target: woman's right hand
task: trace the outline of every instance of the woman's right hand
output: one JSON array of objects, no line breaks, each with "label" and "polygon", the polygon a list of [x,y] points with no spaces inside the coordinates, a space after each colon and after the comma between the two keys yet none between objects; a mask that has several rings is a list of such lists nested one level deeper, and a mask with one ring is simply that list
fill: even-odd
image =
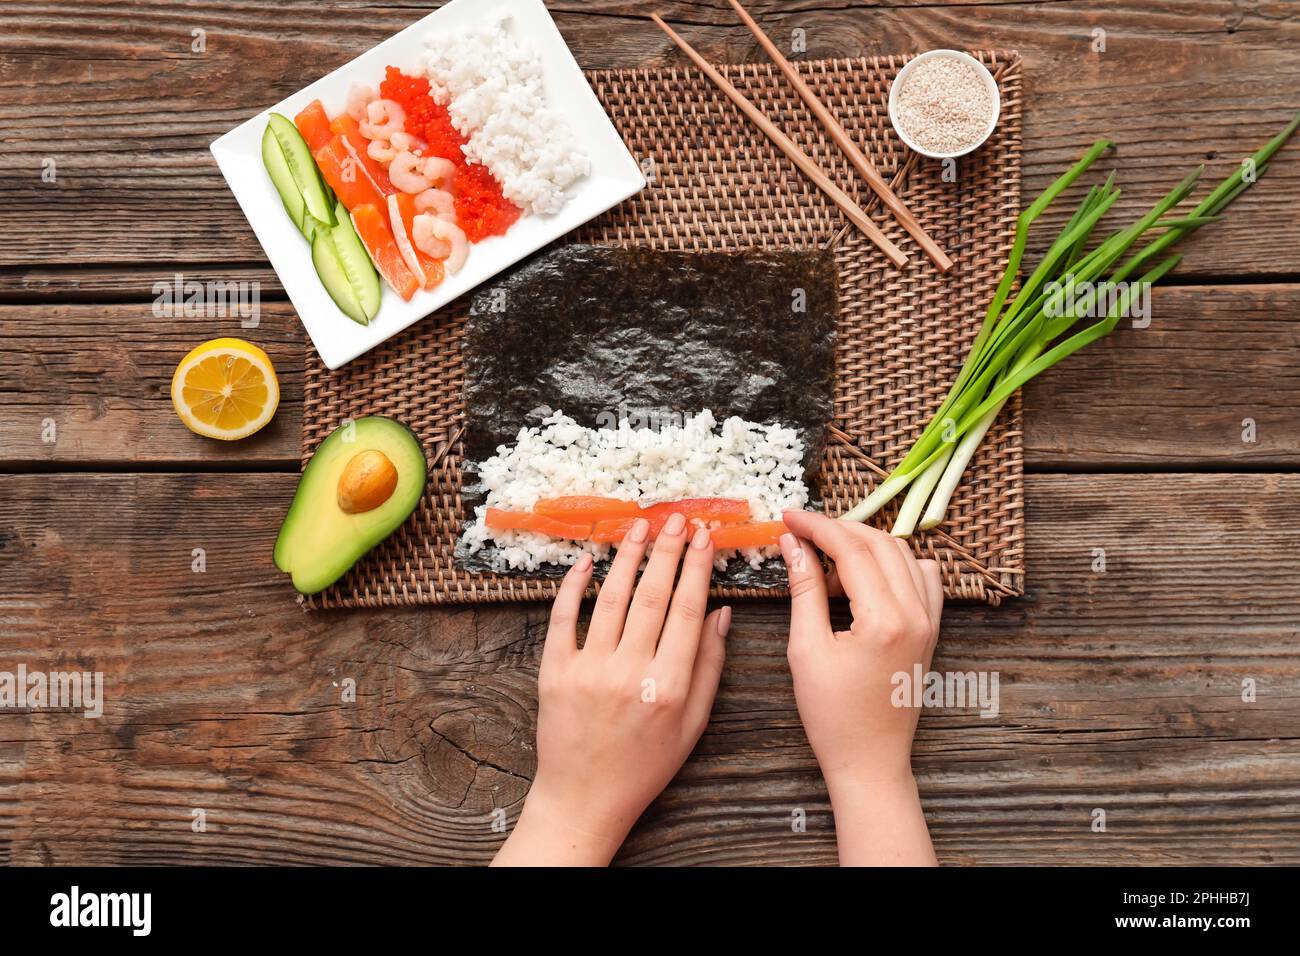
[{"label": "woman's right hand", "polygon": [[[811,745],[825,778],[835,819],[841,865],[936,865],[936,860],[911,767],[911,748],[919,711],[908,704],[894,705],[894,674],[928,669],[937,638],[943,599],[938,565],[932,561],[916,561],[907,544],[873,528],[803,512],[787,512],[783,518],[793,534],[782,535],[781,548],[788,567],[792,600],[792,620],[788,654],[798,709]],[[830,623],[828,597],[841,589],[848,598],[853,620],[848,631],[835,631]],[[829,584],[812,544],[836,562]]]},{"label": "woman's right hand", "polygon": [[[894,704],[894,674],[905,672],[911,680],[915,664],[927,671],[937,640],[943,597],[938,564],[932,560],[917,561],[907,543],[869,526],[806,512],[787,512],[783,519],[793,533],[782,536],[781,546],[790,576],[792,616],[788,654],[798,709],[811,745],[830,787],[845,779],[860,782],[911,778],[910,755],[919,710]],[[848,631],[834,631],[829,617],[828,592],[841,589],[849,601],[853,624]],[[836,564],[829,586],[813,545]]]}]

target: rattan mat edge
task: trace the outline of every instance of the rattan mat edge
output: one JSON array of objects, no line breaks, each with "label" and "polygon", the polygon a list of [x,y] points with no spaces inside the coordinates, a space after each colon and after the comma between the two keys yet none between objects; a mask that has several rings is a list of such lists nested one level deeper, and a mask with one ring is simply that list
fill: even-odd
[{"label": "rattan mat edge", "polygon": [[[835,248],[840,267],[840,314],[834,418],[820,488],[829,514],[841,514],[862,498],[902,454],[950,385],[976,332],[1005,260],[1020,202],[1021,59],[1014,51],[971,51],[993,71],[1002,93],[1000,125],[986,146],[950,166],[919,160],[896,139],[885,111],[889,84],[908,56],[805,61],[797,67],[957,265],[942,277],[878,203],[776,69],[767,63],[721,66],[722,71],[860,201],[889,237],[912,257],[905,270],[895,270],[787,160],[697,71],[686,67],[588,72],[592,87],[651,181],[646,190],[572,235],[573,240],[685,250],[729,250],[823,246]],[[403,420],[423,440],[430,467],[428,491],[409,521],[330,589],[302,602],[307,609],[545,600],[556,593],[554,579],[468,574],[451,557],[460,528],[461,340],[466,307],[463,301],[415,326],[342,369],[330,372],[308,348],[304,392],[303,465],[323,438],[344,421],[375,413]],[[940,562],[947,597],[995,604],[1023,592],[1023,464],[1020,395],[1015,396],[977,453],[941,527],[911,539],[917,553]],[[715,588],[719,598],[779,597],[783,591]],[[876,520],[886,527],[895,513],[887,509]]]}]

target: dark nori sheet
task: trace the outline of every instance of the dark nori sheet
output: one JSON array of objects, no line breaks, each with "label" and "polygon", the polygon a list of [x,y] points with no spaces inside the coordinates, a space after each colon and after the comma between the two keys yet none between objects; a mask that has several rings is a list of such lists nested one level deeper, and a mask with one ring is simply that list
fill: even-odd
[{"label": "dark nori sheet", "polygon": [[[781,423],[796,428],[806,445],[805,472],[813,495],[833,405],[836,269],[832,252],[818,250],[685,253],[567,244],[539,254],[474,295],[464,341],[465,454],[463,498],[467,519],[483,500],[474,465],[515,440],[520,428],[538,426],[551,411],[562,411],[586,427],[607,427],[619,415],[637,421],[676,421],[709,408],[719,421],[734,415],[756,422]],[[783,564],[774,560],[757,570],[734,560],[714,581],[741,587],[783,587],[786,582]],[[458,546],[457,561],[469,571],[491,571],[491,548],[472,554]],[[528,576],[559,575],[566,569],[544,567]]]}]

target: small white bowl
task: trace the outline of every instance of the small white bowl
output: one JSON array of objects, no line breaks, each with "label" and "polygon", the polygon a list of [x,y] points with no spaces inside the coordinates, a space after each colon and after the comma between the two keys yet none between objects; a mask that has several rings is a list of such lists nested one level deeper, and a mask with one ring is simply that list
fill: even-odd
[{"label": "small white bowl", "polygon": [[[921,54],[909,61],[900,71],[891,85],[888,98],[888,111],[894,130],[909,148],[926,157],[937,159],[956,158],[967,154],[984,144],[995,129],[1000,115],[1000,91],[990,71],[977,59],[964,52],[946,49],[936,49]],[[896,113],[896,95],[901,83],[911,70],[926,59],[941,56],[954,57],[973,66],[982,78],[992,98],[994,108],[987,129],[977,142],[959,151],[944,153],[939,153],[924,149],[913,142],[899,123]]]}]

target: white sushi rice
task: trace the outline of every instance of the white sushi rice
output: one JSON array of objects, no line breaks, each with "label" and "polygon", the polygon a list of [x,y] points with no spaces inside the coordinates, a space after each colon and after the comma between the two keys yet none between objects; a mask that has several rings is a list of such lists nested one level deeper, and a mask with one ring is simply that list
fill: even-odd
[{"label": "white sushi rice", "polygon": [[[486,507],[517,511],[530,510],[540,499],[574,495],[590,495],[635,501],[644,506],[683,499],[712,497],[742,499],[750,503],[752,522],[778,520],[784,510],[805,508],[809,494],[803,479],[804,444],[794,429],[785,426],[757,424],[732,416],[719,425],[707,409],[679,425],[667,425],[659,429],[635,429],[623,418],[616,429],[588,429],[559,412],[545,419],[540,427],[521,429],[513,446],[500,445],[495,456],[478,465],[487,504],[478,507],[461,540],[472,554],[491,541],[499,548],[493,560],[495,570],[535,570],[543,564],[571,565],[586,551],[599,560],[609,556],[610,545],[560,540],[528,531],[494,532],[485,527]],[[742,550],[739,554],[755,568],[779,551],[775,548]],[[733,549],[716,555],[719,569],[738,553]]]},{"label": "white sushi rice", "polygon": [[563,119],[546,104],[541,57],[537,49],[512,37],[508,12],[500,12],[457,34],[438,33],[428,36],[424,66],[435,101],[447,106],[452,123],[468,141],[463,150],[470,162],[484,163],[502,185],[504,196],[528,213],[556,213],[565,203],[565,190],[577,180],[589,174],[592,165]]}]

